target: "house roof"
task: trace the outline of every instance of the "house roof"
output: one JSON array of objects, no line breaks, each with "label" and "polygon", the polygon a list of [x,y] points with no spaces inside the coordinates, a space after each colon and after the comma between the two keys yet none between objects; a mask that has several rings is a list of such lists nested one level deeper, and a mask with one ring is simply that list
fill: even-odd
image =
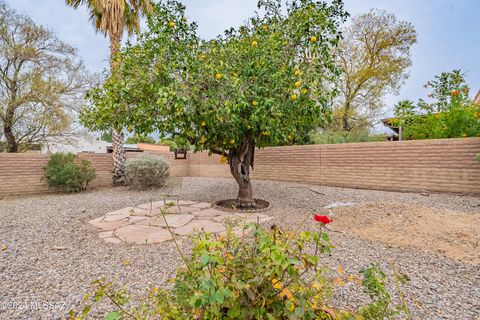
[{"label": "house roof", "polygon": [[475,104],[480,105],[480,90],[479,90],[476,95],[473,101]]},{"label": "house roof", "polygon": [[398,120],[398,118],[397,117],[393,117],[391,118],[387,118],[381,119],[381,122],[387,127],[397,134],[399,134],[399,127],[395,125],[393,125],[392,120]]}]

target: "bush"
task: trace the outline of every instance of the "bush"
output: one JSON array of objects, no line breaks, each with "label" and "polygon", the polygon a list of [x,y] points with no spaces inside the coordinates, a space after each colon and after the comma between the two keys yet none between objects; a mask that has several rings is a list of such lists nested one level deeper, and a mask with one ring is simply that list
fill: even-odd
[{"label": "bush", "polygon": [[95,169],[91,166],[91,162],[87,160],[77,161],[74,154],[70,153],[52,153],[46,166],[44,169],[45,172],[44,177],[49,187],[53,187],[60,188],[67,192],[78,192],[86,189],[90,181],[96,178]]},{"label": "bush", "polygon": [[310,138],[313,144],[329,144],[348,143],[369,142],[382,141],[386,141],[387,135],[383,134],[371,134],[367,131],[352,132],[327,130],[323,132],[317,132],[310,134]]},{"label": "bush", "polygon": [[170,151],[173,151],[178,148],[178,147],[175,141],[168,139],[164,139],[158,142],[158,144],[164,145],[168,145],[170,147]]},{"label": "bush", "polygon": [[156,140],[154,138],[147,135],[143,135],[135,134],[135,135],[128,137],[125,142],[127,144],[131,144],[146,143],[155,144],[156,142]]},{"label": "bush", "polygon": [[142,155],[135,158],[128,159],[126,162],[126,171],[127,181],[129,185],[139,188],[160,187],[164,186],[166,181],[169,176],[169,165],[162,157],[151,155]]},{"label": "bush", "polygon": [[[96,281],[97,289],[92,299],[96,304],[104,298],[110,299],[116,307],[106,315],[108,319],[122,319],[126,317],[138,319],[203,319],[207,320],[224,319],[382,319],[412,318],[404,299],[400,285],[409,279],[395,271],[393,274],[400,301],[395,302],[387,289],[388,278],[378,265],[374,264],[362,271],[362,279],[352,274],[348,275],[340,266],[333,276],[326,266],[320,263],[320,257],[329,255],[333,247],[329,242],[329,237],[322,224],[326,216],[316,216],[320,228],[318,232],[286,232],[275,226],[269,229],[262,228],[256,224],[251,224],[244,227],[242,236],[235,235],[231,226],[227,228],[226,236],[216,236],[203,232],[194,237],[194,244],[191,256],[186,257],[179,251],[185,266],[178,271],[172,289],[159,289],[155,287],[150,290],[148,296],[140,301],[130,297],[124,289],[116,290],[113,285],[102,280]],[[362,286],[364,294],[370,297],[371,303],[349,311],[339,310],[332,298],[333,288],[348,284]],[[82,313],[87,318],[91,308],[88,304]],[[79,315],[72,311],[71,318]]]},{"label": "bush", "polygon": [[190,145],[186,139],[182,139],[182,138],[177,137],[173,139],[162,139],[158,144],[168,145],[170,147],[170,151],[174,151],[177,149],[184,149],[188,150],[190,149]]}]

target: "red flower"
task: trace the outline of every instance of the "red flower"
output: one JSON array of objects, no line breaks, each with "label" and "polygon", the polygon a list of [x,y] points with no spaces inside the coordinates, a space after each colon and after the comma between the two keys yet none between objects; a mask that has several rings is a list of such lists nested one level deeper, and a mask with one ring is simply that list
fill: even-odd
[{"label": "red flower", "polygon": [[319,222],[325,225],[331,222],[334,222],[326,215],[320,215],[315,213],[314,216],[314,220],[317,222]]}]

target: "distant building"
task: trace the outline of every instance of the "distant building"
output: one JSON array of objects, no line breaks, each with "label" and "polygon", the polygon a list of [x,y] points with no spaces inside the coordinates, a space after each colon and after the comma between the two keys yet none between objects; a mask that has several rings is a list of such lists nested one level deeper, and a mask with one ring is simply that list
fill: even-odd
[{"label": "distant building", "polygon": [[[125,152],[145,152],[136,144],[123,144]],[[111,143],[108,143],[107,148],[106,146],[107,153],[113,153],[113,147]]]},{"label": "distant building", "polygon": [[473,101],[475,104],[480,105],[480,90],[479,90],[476,95]]},{"label": "distant building", "polygon": [[[113,151],[112,143],[110,142],[99,140],[93,137],[78,136],[78,137],[55,141],[51,141],[42,147],[40,152],[45,153],[64,152],[79,153],[112,153]],[[164,145],[145,143],[140,143],[136,144],[124,144],[125,152],[142,152],[159,153],[170,152],[170,148],[168,145]]]},{"label": "distant building", "polygon": [[43,146],[41,150],[42,153],[69,152],[74,153],[80,153],[84,152],[91,153],[107,153],[108,145],[112,144],[105,141],[97,140],[92,137],[79,136],[75,138],[70,138],[67,140],[55,141],[51,141]]}]

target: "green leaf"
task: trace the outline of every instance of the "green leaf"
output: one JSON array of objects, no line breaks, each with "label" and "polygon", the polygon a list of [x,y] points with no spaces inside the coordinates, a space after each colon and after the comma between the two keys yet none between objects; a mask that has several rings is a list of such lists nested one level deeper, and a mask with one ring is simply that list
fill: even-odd
[{"label": "green leaf", "polygon": [[113,311],[111,312],[110,312],[105,316],[105,320],[120,320],[121,318],[121,314],[117,311]]},{"label": "green leaf", "polygon": [[210,256],[206,254],[200,257],[200,261],[203,265],[207,265],[208,264],[210,260]]}]

